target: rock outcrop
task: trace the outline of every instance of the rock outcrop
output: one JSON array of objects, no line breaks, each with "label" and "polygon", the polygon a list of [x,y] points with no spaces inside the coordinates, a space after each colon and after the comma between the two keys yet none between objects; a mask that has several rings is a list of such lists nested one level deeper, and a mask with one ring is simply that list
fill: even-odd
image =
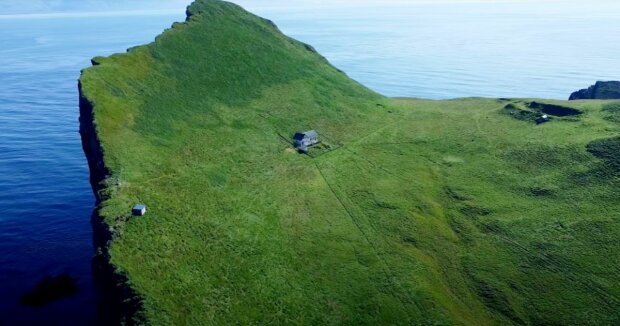
[{"label": "rock outcrop", "polygon": [[[107,186],[106,180],[111,174],[105,164],[103,151],[95,124],[94,109],[94,104],[84,93],[81,80],[78,85],[80,116],[80,132],[83,150],[88,162],[90,173],[90,182],[97,202],[97,206],[91,218],[91,222],[93,229],[94,245],[97,251],[92,263],[98,298],[98,322],[102,325],[115,324],[132,325],[141,324],[142,299],[129,285],[127,277],[116,269],[110,261],[109,247],[113,237],[113,233],[109,226],[99,215],[99,205],[105,198],[104,194]],[[92,65],[98,65],[94,59]]]},{"label": "rock outcrop", "polygon": [[593,85],[588,88],[580,90],[571,94],[568,100],[575,100],[598,99],[602,100],[613,99],[620,99],[620,81],[598,81]]}]

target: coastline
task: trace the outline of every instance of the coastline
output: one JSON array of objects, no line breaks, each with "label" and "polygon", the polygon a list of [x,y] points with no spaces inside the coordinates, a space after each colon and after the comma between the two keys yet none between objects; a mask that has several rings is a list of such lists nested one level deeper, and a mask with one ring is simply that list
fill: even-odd
[{"label": "coastline", "polygon": [[[273,292],[272,296],[264,295],[266,286],[260,283],[255,287],[256,297],[237,305],[242,310],[252,305],[252,302],[276,302],[272,299],[284,297],[284,294],[296,291],[298,298],[307,298],[316,294],[315,288],[329,288],[332,285],[327,282],[318,286],[314,283],[325,279],[320,277],[306,277],[316,272],[343,275],[337,284],[367,284],[369,291],[358,298],[357,293],[349,290],[354,287],[333,286],[332,296],[326,296],[329,300],[340,301],[343,306],[359,309],[358,302],[367,302],[368,297],[375,297],[379,303],[377,310],[392,308],[382,297],[384,283],[378,282],[376,278],[395,279],[398,276],[405,281],[412,280],[406,275],[398,275],[381,268],[388,264],[380,259],[388,254],[399,255],[398,261],[404,264],[394,266],[395,269],[410,270],[421,263],[416,259],[407,260],[410,247],[435,259],[435,264],[451,271],[452,265],[442,265],[443,259],[457,259],[446,252],[457,252],[453,249],[476,252],[475,249],[463,245],[463,243],[474,239],[485,245],[497,245],[487,234],[495,233],[502,235],[509,226],[503,227],[500,221],[491,219],[508,204],[489,200],[474,202],[476,196],[481,198],[490,184],[479,183],[480,189],[459,190],[473,194],[460,194],[452,189],[465,189],[464,184],[472,184],[467,178],[472,175],[493,179],[494,186],[496,177],[492,171],[489,175],[487,169],[468,171],[466,168],[454,168],[467,161],[467,167],[484,167],[491,163],[507,171],[514,171],[515,175],[526,175],[520,165],[513,165],[514,158],[533,158],[534,161],[541,161],[539,171],[545,172],[547,166],[563,166],[557,162],[574,162],[575,157],[582,158],[582,165],[590,167],[594,163],[587,157],[578,155],[583,152],[583,144],[564,142],[565,138],[559,139],[562,129],[564,132],[570,128],[559,123],[545,125],[545,128],[525,129],[523,123],[529,123],[530,127],[534,125],[533,121],[524,121],[528,119],[509,118],[505,110],[511,108],[521,113],[526,113],[529,119],[540,113],[529,110],[525,102],[512,107],[503,106],[505,99],[494,99],[469,98],[448,100],[448,101],[426,101],[426,100],[407,101],[405,98],[403,103],[390,102],[377,103],[377,98],[367,93],[367,102],[360,98],[359,93],[365,94],[355,87],[354,81],[341,80],[330,74],[334,68],[329,67],[323,76],[325,79],[316,81],[303,79],[307,74],[292,79],[306,81],[306,87],[312,90],[324,90],[318,86],[325,86],[319,82],[332,81],[332,89],[341,89],[345,94],[328,94],[323,99],[315,94],[303,104],[295,103],[299,107],[320,108],[322,107],[338,107],[341,120],[327,119],[320,128],[324,134],[330,135],[336,145],[344,143],[351,147],[355,146],[350,134],[361,134],[374,128],[378,121],[387,127],[395,125],[394,131],[401,134],[382,134],[383,128],[360,138],[369,141],[366,145],[376,145],[378,140],[379,144],[399,145],[399,156],[410,155],[407,160],[418,163],[409,169],[392,168],[391,170],[372,164],[366,170],[364,176],[387,172],[388,175],[379,180],[369,178],[360,193],[357,180],[364,180],[359,175],[340,173],[339,167],[358,157],[355,151],[344,153],[341,160],[332,155],[333,160],[310,164],[296,157],[282,157],[280,140],[274,141],[268,135],[274,136],[271,126],[261,120],[257,124],[251,115],[231,113],[235,120],[230,123],[230,129],[238,129],[234,135],[252,135],[247,126],[252,126],[257,144],[273,150],[264,162],[271,162],[262,167],[255,163],[247,171],[236,170],[238,176],[253,176],[236,184],[242,186],[233,189],[223,175],[234,175],[228,169],[217,165],[220,163],[216,155],[218,148],[220,153],[229,154],[230,148],[223,145],[236,144],[238,152],[251,153],[246,155],[248,162],[259,162],[266,157],[255,156],[252,161],[251,152],[244,141],[246,137],[241,137],[233,142],[226,138],[226,142],[202,133],[188,134],[190,136],[202,137],[203,142],[185,143],[186,139],[169,139],[176,148],[185,148],[185,162],[163,162],[179,168],[189,176],[207,176],[194,184],[202,189],[202,185],[210,185],[213,193],[202,195],[198,191],[185,194],[187,197],[178,202],[209,202],[213,198],[220,199],[217,205],[207,206],[212,221],[230,222],[221,216],[231,216],[240,223],[227,225],[228,228],[215,229],[212,224],[197,222],[192,217],[194,213],[185,215],[188,209],[183,203],[176,203],[176,206],[157,201],[158,197],[147,199],[148,206],[160,209],[152,209],[154,213],[163,212],[162,207],[178,208],[177,211],[188,223],[185,224],[167,218],[175,214],[152,215],[160,219],[141,219],[137,223],[145,223],[142,227],[153,235],[166,233],[165,226],[174,225],[179,240],[173,243],[178,245],[166,257],[173,267],[170,268],[171,271],[188,271],[186,275],[173,275],[173,276],[190,276],[180,280],[187,283],[179,283],[179,278],[170,277],[166,290],[158,293],[162,299],[175,296],[168,294],[168,289],[177,290],[177,298],[186,299],[183,287],[176,284],[193,286],[192,289],[199,288],[195,286],[209,283],[204,282],[205,275],[224,275],[223,279],[229,280],[227,270],[223,272],[212,267],[214,266],[200,255],[209,239],[217,239],[218,236],[236,240],[235,251],[229,251],[229,246],[218,247],[219,242],[212,242],[212,247],[224,253],[220,257],[214,256],[222,262],[221,266],[233,265],[237,270],[259,270],[282,271],[289,282],[298,281],[309,285],[291,290],[287,285],[281,286],[276,281],[278,278],[267,278],[266,282]],[[99,92],[88,87],[84,91],[80,82],[80,133],[82,138],[82,144],[90,169],[90,183],[98,204],[92,218],[95,245],[98,253],[93,262],[93,268],[98,277],[101,301],[104,302],[103,308],[111,312],[103,313],[102,316],[110,316],[111,319],[104,323],[141,324],[147,322],[145,307],[150,314],[174,312],[180,323],[187,322],[187,311],[179,308],[190,306],[185,300],[179,303],[174,302],[163,308],[156,306],[152,308],[153,298],[157,298],[150,291],[162,283],[152,282],[151,290],[143,285],[157,279],[152,277],[147,282],[140,282],[141,273],[149,270],[145,268],[144,257],[151,257],[149,261],[158,261],[160,253],[167,251],[155,246],[145,248],[138,246],[145,238],[137,233],[123,235],[133,236],[136,242],[125,244],[125,248],[139,248],[127,256],[135,260],[129,266],[125,265],[122,254],[117,254],[117,249],[123,246],[124,236],[121,239],[115,229],[115,218],[123,216],[127,206],[122,203],[110,214],[107,209],[114,200],[107,200],[115,197],[120,186],[119,175],[116,175],[108,168],[103,143],[108,151],[108,164],[116,170],[117,153],[110,142],[108,129],[102,126],[117,126],[116,121],[106,121],[105,108],[123,109],[121,102],[107,106],[105,101],[100,101]],[[500,324],[512,320],[516,324],[528,320],[534,323],[544,323],[539,315],[527,315],[520,310],[520,307],[509,299],[518,295],[514,287],[508,287],[501,279],[475,272],[495,263],[494,266],[505,267],[507,273],[515,272],[512,265],[503,265],[502,262],[489,262],[484,259],[462,262],[462,273],[449,276],[466,279],[466,283],[449,284],[462,292],[469,293],[473,299],[470,302],[479,304],[477,313],[469,313],[471,306],[457,306],[457,308],[433,304],[430,309],[419,308],[419,297],[415,295],[421,291],[427,296],[437,296],[437,302],[444,302],[444,298],[452,299],[455,305],[460,304],[452,292],[442,292],[440,288],[425,289],[416,284],[410,285],[412,290],[395,287],[390,290],[397,303],[392,306],[399,312],[387,314],[388,318],[383,321],[388,322],[390,319],[421,323],[430,320],[448,321],[447,313],[433,314],[432,311],[454,311],[456,309],[460,311],[454,313],[454,320],[464,324],[477,324],[481,320],[495,321]],[[289,193],[302,193],[316,191],[309,199],[335,199],[339,205],[326,205],[325,208],[342,207],[340,214],[333,216],[325,226],[317,225],[319,218],[325,215],[315,208],[320,206],[312,205],[313,210],[309,210],[310,205],[301,205],[295,210],[295,216],[312,216],[312,224],[308,224],[307,233],[299,233],[296,229],[287,234],[288,230],[274,227],[269,220],[256,218],[257,216],[275,216],[279,221],[289,217],[278,213],[283,211],[282,207],[291,206],[288,203]],[[266,185],[280,187],[280,191],[273,191],[283,197],[265,198],[276,203],[283,203],[279,208],[233,214],[228,208],[230,205],[221,205],[222,202],[248,202],[248,198],[254,199],[254,195],[243,191],[249,188],[244,186],[252,183],[254,180],[266,180],[267,182],[256,182],[255,187],[261,190]],[[491,136],[496,140],[499,126],[503,133],[505,130],[511,131],[512,137],[508,137],[502,143],[505,146],[515,147],[521,144],[513,142],[513,139],[529,139],[530,134],[538,135],[535,140],[545,140],[546,143],[527,143],[523,152],[508,153],[514,156],[502,156],[501,159],[470,163],[476,156],[473,154],[488,150],[489,152],[497,151],[499,154],[505,154],[490,143],[487,147],[482,147]],[[526,190],[521,195],[522,207],[537,207],[536,197],[545,196],[547,206],[563,207],[562,201],[553,199],[564,195],[557,190],[556,184],[564,184],[567,180],[558,178],[555,182],[522,184],[522,190]],[[412,180],[416,179],[426,171],[429,162],[415,160],[421,156],[418,153],[426,153],[435,159],[432,162],[439,167],[437,171],[457,175],[449,180],[440,174],[430,174],[428,184],[421,184],[414,190],[409,189],[397,194],[381,187],[380,181],[390,180],[394,185],[402,185],[403,175]],[[394,212],[411,219],[414,222],[424,221],[424,218],[435,218],[446,223],[439,230],[444,230],[445,240],[438,244],[436,241],[424,241],[429,236],[434,238],[443,234],[437,233],[437,229],[430,225],[410,227],[410,224],[395,224],[393,228],[375,229],[376,221],[389,222],[387,218]],[[285,134],[298,127],[300,120],[317,124],[328,112],[320,109],[308,110],[303,116],[287,121],[295,111],[288,108],[286,117],[281,116],[276,130]],[[215,316],[222,318],[220,325],[227,315],[220,312],[230,308],[224,304],[218,306],[221,303],[221,293],[206,292],[187,297],[204,299],[193,303],[197,307],[203,307],[205,300],[211,300],[215,308],[210,309],[211,315],[205,314],[199,320],[209,320]],[[342,260],[330,260],[334,256],[329,253],[315,260],[323,264],[317,268],[305,262],[302,266],[301,259],[310,250],[323,250],[330,247],[316,246],[317,233],[326,245],[333,243],[333,250],[342,250]],[[269,168],[279,167],[281,171],[307,171],[308,176],[320,176],[319,188],[316,183],[296,181],[297,174],[285,174],[277,179],[283,183],[270,182],[273,176],[262,173]],[[256,84],[262,87],[269,81],[282,88],[282,84],[291,87],[286,92],[273,92],[267,99],[305,89],[287,80],[273,80],[269,78],[275,75],[267,73]],[[265,267],[264,261],[255,261],[256,252],[260,252],[262,257],[282,257],[282,253],[291,257],[293,263],[300,263],[295,267],[290,262],[283,263],[275,258],[269,262],[278,268]],[[416,193],[433,194],[434,202],[430,206],[445,207],[449,215],[419,206],[428,200],[426,197],[416,198]],[[469,148],[470,155],[465,158],[453,155],[436,156],[437,151],[443,154],[450,146]],[[310,240],[307,247],[273,247],[271,243],[286,244],[294,234],[295,237]],[[489,250],[489,256],[498,256],[500,253],[511,254],[509,258],[534,260],[528,249],[524,253],[515,253],[506,248],[504,252]],[[234,298],[234,289],[246,287],[248,275],[239,273],[236,279],[232,278],[229,285]],[[154,115],[144,121],[159,122],[153,124],[161,128],[153,131],[169,130],[168,123],[171,119]],[[186,110],[198,117],[203,117],[205,108],[200,105],[191,105],[200,101],[197,100],[186,104]],[[224,93],[230,88],[220,89],[217,86],[223,83],[214,83],[213,88],[235,99],[226,98],[230,107],[241,106],[233,94]],[[293,310],[299,307],[299,302],[294,298],[280,304],[293,309],[291,315],[300,315],[305,309]],[[335,317],[329,315],[330,311],[318,304],[312,309],[326,313],[317,315],[315,320],[327,320]],[[302,50],[300,57],[292,57],[291,62],[302,66],[307,50],[312,51],[306,46],[296,48]],[[205,171],[188,168],[184,170],[182,168],[195,166],[195,162],[212,162],[206,174]],[[419,138],[420,132],[410,142],[402,142],[403,139],[410,139],[410,130],[428,130],[425,138]],[[154,102],[146,106],[155,112],[169,112],[169,108]],[[522,296],[526,301],[546,304],[545,300],[551,300],[555,298]],[[95,99],[99,105],[98,110],[102,114],[98,116],[100,122],[105,121],[109,124],[102,124],[99,130],[95,118]],[[465,137],[462,137],[463,130],[469,130],[472,115],[475,116],[476,128]],[[367,282],[345,278],[346,275],[369,275]],[[351,243],[356,248],[356,253],[344,252],[342,243]],[[259,105],[270,107],[289,103],[279,100],[274,103],[266,100]],[[334,220],[345,226],[340,230],[342,234],[332,234]],[[443,275],[435,275],[431,271],[423,277],[430,280],[442,280]],[[590,108],[581,108],[584,112],[594,112],[594,117],[584,114],[585,118],[595,120],[599,114]],[[259,311],[252,311],[257,316],[267,316],[270,311],[270,306]],[[387,161],[389,164],[393,159],[384,155],[371,156],[371,159]],[[128,137],[117,137],[116,144],[126,146],[128,143]],[[446,135],[455,137],[449,143],[438,143],[437,139],[444,139]],[[555,155],[545,155],[548,160],[538,160],[541,151],[555,153]],[[139,152],[133,156],[134,162],[141,162],[145,157]],[[158,176],[159,169],[154,169],[151,178],[138,179],[138,181],[154,180],[153,177]],[[401,240],[394,243],[384,243],[381,239],[385,237]],[[577,172],[564,167],[561,175],[571,175]],[[343,129],[336,124],[352,126],[351,131],[339,133]],[[239,190],[237,197],[229,196],[230,193],[220,189]],[[257,233],[256,221],[265,223],[258,225],[264,227],[263,234]],[[566,273],[574,273],[575,266],[565,265]],[[295,280],[298,272],[306,266],[309,269]],[[233,80],[237,71],[228,71],[227,77]],[[245,314],[235,312],[230,314],[230,320]],[[600,136],[606,136],[609,129],[598,129]],[[358,194],[372,194],[372,202]],[[209,151],[203,151],[205,143],[212,142]],[[183,24],[175,25],[178,33],[182,33]],[[190,98],[199,92],[188,92],[184,98]],[[191,90],[191,83],[177,89]],[[348,202],[345,200],[354,195],[359,200]],[[260,236],[254,238],[253,242],[248,241],[246,235]],[[153,130],[143,130],[140,136],[148,135]],[[527,243],[538,239],[522,238],[521,241]],[[349,269],[343,269],[343,262],[350,262]],[[154,86],[161,85],[158,79],[151,80]],[[185,250],[195,244],[200,250]],[[138,286],[143,295],[141,298],[133,285]],[[366,317],[369,320],[381,313],[373,313]],[[460,110],[463,106],[471,110],[464,114]],[[178,254],[186,254],[186,260],[178,259]],[[354,313],[349,321],[353,323],[358,316]],[[186,189],[184,185],[172,189],[177,191]],[[452,121],[447,130],[443,121]],[[194,227],[197,225],[204,228],[198,233]],[[159,271],[159,266],[153,265],[151,271]],[[271,112],[265,112],[263,116],[274,117]],[[169,190],[162,181],[160,189]],[[230,264],[231,259],[237,259],[237,264]],[[372,139],[373,135],[381,135],[380,139]],[[95,58],[92,63],[95,67],[99,62]],[[359,211],[352,211],[350,207],[354,205]],[[548,137],[554,131],[557,138]],[[340,189],[333,186],[334,183],[342,185]],[[357,235],[357,238],[345,238],[345,236]],[[403,124],[397,120],[408,121],[410,124]],[[136,283],[132,284],[128,278],[131,276]],[[577,119],[568,121],[570,123],[579,123]],[[210,76],[219,76],[224,74],[205,74]],[[359,112],[368,113],[367,116],[360,116]],[[180,121],[188,118],[175,116]],[[201,47],[191,53],[200,53]],[[271,58],[271,56],[258,57],[258,59]],[[330,230],[321,234],[317,230]],[[267,27],[260,32],[273,30]],[[344,96],[349,101],[340,102]],[[505,189],[496,189],[501,194]],[[186,239],[192,239],[195,242],[186,242]],[[519,275],[528,275],[521,270]],[[274,67],[267,64],[257,66]],[[272,69],[278,73],[280,67]],[[368,206],[362,206],[371,202],[370,210]],[[529,285],[523,285],[524,289],[529,289]],[[598,123],[601,128],[607,124]],[[223,133],[230,130],[219,129]],[[168,200],[167,192],[162,192]],[[261,239],[271,239],[262,243]],[[202,309],[192,309],[193,313]],[[348,171],[357,172],[349,167]],[[194,45],[199,42],[187,42]],[[285,49],[290,43],[284,43]],[[244,78],[247,74],[238,74]],[[435,130],[442,130],[438,133],[433,133]],[[123,179],[123,183],[132,181]],[[441,185],[441,189],[432,189]],[[558,144],[565,144],[560,149]],[[150,241],[155,244],[161,243],[156,241]],[[150,322],[153,315],[148,315]],[[315,72],[320,73],[323,71],[319,69]],[[217,124],[214,129],[223,125]],[[119,266],[128,272],[121,271]],[[251,279],[259,279],[254,275]],[[258,115],[271,122],[268,118]],[[139,51],[129,51],[131,54]],[[293,68],[285,71],[295,71]],[[356,178],[355,183],[349,183]],[[114,261],[111,255],[114,251]],[[162,320],[167,320],[164,314]],[[125,113],[128,108],[120,112]],[[445,119],[446,116],[454,119]],[[356,149],[362,152],[363,148]],[[107,216],[107,221],[102,216]],[[409,148],[409,152],[403,150]]]},{"label": "coastline", "polygon": [[112,265],[109,249],[114,237],[112,229],[99,214],[100,206],[105,199],[102,194],[108,187],[106,180],[110,177],[110,172],[105,163],[104,155],[95,124],[94,105],[90,99],[83,93],[81,79],[78,83],[79,98],[80,124],[80,134],[84,153],[88,162],[90,174],[90,184],[96,199],[96,205],[91,216],[91,222],[93,233],[93,244],[96,251],[92,261],[92,267],[95,280],[97,299],[98,325],[115,324],[132,325],[139,324],[144,320],[142,314],[143,308],[142,299],[130,285],[127,276]]}]

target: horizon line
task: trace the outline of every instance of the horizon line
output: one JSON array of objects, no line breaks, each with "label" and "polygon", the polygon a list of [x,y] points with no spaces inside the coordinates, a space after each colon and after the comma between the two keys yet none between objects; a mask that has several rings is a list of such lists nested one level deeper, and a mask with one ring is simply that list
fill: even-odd
[{"label": "horizon line", "polygon": [[185,6],[182,10],[172,8],[168,9],[136,10],[101,11],[78,11],[38,13],[27,13],[5,14],[0,14],[0,20],[25,19],[40,19],[69,18],[100,17],[138,16],[176,15],[185,15]]}]

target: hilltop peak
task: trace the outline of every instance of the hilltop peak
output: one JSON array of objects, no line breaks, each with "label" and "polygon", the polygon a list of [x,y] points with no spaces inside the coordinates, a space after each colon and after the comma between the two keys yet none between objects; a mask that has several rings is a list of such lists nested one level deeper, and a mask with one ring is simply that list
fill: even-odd
[{"label": "hilltop peak", "polygon": [[227,1],[215,0],[196,0],[188,6],[186,12],[188,20],[193,16],[199,15],[205,13],[223,13],[223,10],[234,10],[248,13],[242,7],[236,4]]}]

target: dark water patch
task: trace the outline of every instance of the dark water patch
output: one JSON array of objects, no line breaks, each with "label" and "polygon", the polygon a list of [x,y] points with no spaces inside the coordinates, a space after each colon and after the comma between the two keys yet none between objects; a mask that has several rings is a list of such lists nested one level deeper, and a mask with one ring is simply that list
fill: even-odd
[{"label": "dark water patch", "polygon": [[[78,130],[78,98],[76,83],[80,70],[89,65],[90,57],[122,51],[128,46],[148,42],[172,21],[173,17],[126,17],[0,20],[0,95],[0,325],[91,325],[97,322],[97,301],[92,268],[93,247],[92,230],[89,218],[92,212],[94,200],[88,181],[88,169],[81,146]],[[74,293],[65,272],[72,278],[78,291]],[[19,35],[14,40],[6,36]],[[129,29],[136,33],[125,33]],[[25,40],[34,41],[26,45]]]},{"label": "dark water patch", "polygon": [[[0,47],[0,163],[0,260],[0,324],[17,324],[88,325],[94,322],[92,290],[88,290],[92,251],[89,217],[93,199],[86,181],[88,177],[76,132],[76,103],[75,80],[80,69],[87,66],[91,56],[125,50],[128,46],[148,42],[176,18],[170,17],[128,17],[6,20],[0,22],[0,35],[4,46]],[[617,42],[609,42],[602,31],[618,25],[617,18],[595,15],[581,15],[578,23],[562,24],[567,16],[555,15],[529,31],[533,37],[505,39],[506,32],[496,21],[510,22],[504,27],[523,26],[526,16],[515,15],[512,9],[486,19],[455,12],[440,13],[430,6],[413,6],[407,11],[398,10],[399,20],[385,19],[391,14],[379,15],[372,11],[368,20],[352,16],[320,21],[329,28],[312,28],[318,23],[314,11],[305,17],[290,17],[281,13],[278,22],[289,33],[315,45],[337,65],[365,84],[387,95],[447,98],[475,95],[490,96],[528,96],[561,98],[572,83],[592,80],[594,76],[617,75],[617,64],[609,64],[609,54]],[[44,274],[66,268],[78,278],[79,294],[38,309],[36,314],[19,306],[19,296]],[[523,60],[502,60],[501,66],[495,63],[498,46],[502,53],[513,53],[525,48],[545,48],[551,35],[566,35],[567,41],[559,40],[554,46],[559,56],[549,56],[546,51],[530,53],[526,61],[538,63],[521,70]],[[467,70],[463,71],[463,52],[442,37],[427,38],[429,30],[457,40],[468,39],[465,45],[477,53],[468,57]],[[586,48],[584,56],[593,66],[586,70],[581,69],[583,61],[574,59],[574,39],[585,39],[599,45]],[[489,27],[501,27],[489,38],[470,38],[485,33],[473,33],[468,29],[456,34],[451,24],[445,24],[446,19],[453,19],[478,31],[489,31]],[[433,54],[444,46],[449,47],[442,57]],[[375,23],[390,22],[384,29],[376,28]],[[426,44],[430,46],[404,47],[401,44]],[[564,71],[576,71],[576,75],[565,78]],[[70,203],[64,210],[57,204],[62,202]],[[556,34],[567,28],[573,32]],[[544,78],[532,80],[533,74]],[[410,64],[421,59],[421,64]],[[413,13],[419,19],[410,19]]]},{"label": "dark water patch", "polygon": [[579,110],[569,107],[551,104],[542,103],[538,102],[532,102],[527,105],[531,109],[536,110],[545,114],[551,115],[559,117],[576,116],[583,114],[583,112]]},{"label": "dark water patch", "polygon": [[46,276],[36,283],[35,286],[21,297],[20,302],[26,306],[35,307],[40,307],[48,304],[54,301],[73,296],[79,292],[76,279],[67,273],[56,276]]}]

